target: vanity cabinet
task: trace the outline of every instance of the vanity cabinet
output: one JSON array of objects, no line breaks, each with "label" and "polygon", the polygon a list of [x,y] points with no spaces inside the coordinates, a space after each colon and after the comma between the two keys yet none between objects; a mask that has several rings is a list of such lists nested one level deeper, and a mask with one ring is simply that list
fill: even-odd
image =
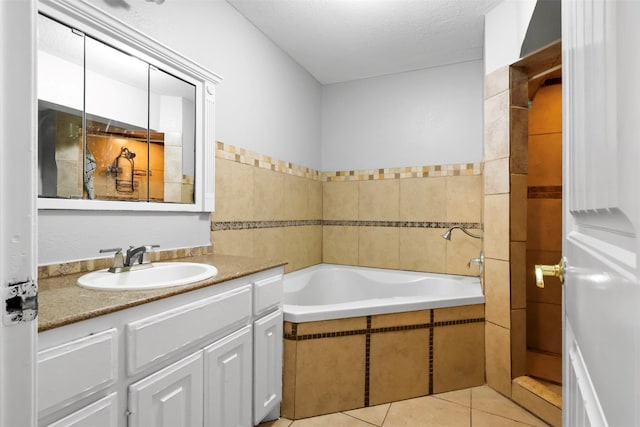
[{"label": "vanity cabinet", "polygon": [[108,426],[113,427],[182,427],[249,427],[258,423],[278,409],[281,397],[282,357],[282,315],[281,304],[283,267],[277,267],[259,273],[53,329],[39,334],[38,374],[39,378],[39,426],[60,427]]}]

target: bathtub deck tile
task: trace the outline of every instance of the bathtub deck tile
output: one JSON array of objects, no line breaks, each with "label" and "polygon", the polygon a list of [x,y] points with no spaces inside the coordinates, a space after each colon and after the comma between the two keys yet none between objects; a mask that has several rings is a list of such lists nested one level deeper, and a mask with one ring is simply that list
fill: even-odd
[{"label": "bathtub deck tile", "polygon": [[485,304],[476,304],[472,305],[469,305],[445,308],[434,309],[434,321],[439,322],[468,319],[476,319],[485,317]]}]

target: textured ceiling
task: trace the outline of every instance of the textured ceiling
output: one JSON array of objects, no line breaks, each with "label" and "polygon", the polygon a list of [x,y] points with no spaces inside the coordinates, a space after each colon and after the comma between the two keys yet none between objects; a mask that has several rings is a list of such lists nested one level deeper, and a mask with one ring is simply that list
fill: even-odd
[{"label": "textured ceiling", "polygon": [[226,0],[236,9],[323,84],[340,82],[483,58],[484,30],[484,14],[503,0]]}]

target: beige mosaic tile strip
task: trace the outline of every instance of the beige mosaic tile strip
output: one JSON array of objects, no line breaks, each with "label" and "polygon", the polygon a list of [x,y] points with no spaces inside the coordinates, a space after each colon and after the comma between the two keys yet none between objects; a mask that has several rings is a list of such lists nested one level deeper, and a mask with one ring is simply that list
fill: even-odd
[{"label": "beige mosaic tile strip", "polygon": [[[111,267],[113,263],[113,257],[90,259],[58,264],[43,265],[38,267],[38,278],[41,279],[60,276],[68,274],[87,272]],[[165,261],[192,256],[197,256],[211,254],[213,253],[213,246],[206,246],[157,251],[150,253],[150,258],[151,262],[156,262]]]},{"label": "beige mosaic tile strip", "polygon": [[471,163],[444,165],[404,167],[378,169],[323,172],[280,160],[218,141],[217,144],[216,157],[262,168],[317,180],[333,182],[338,181],[352,181],[375,180],[409,178],[455,176],[461,176],[482,175],[482,163]]}]

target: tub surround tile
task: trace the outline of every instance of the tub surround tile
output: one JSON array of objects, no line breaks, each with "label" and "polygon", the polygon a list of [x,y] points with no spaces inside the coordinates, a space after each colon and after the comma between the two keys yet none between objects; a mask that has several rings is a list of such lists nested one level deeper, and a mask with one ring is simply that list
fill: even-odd
[{"label": "tub surround tile", "polygon": [[433,221],[446,222],[447,194],[447,178],[443,177],[436,177],[434,178],[427,178],[405,179],[400,180],[399,220],[404,221],[423,221],[426,219]]},{"label": "tub surround tile", "polygon": [[472,324],[454,325],[434,328],[433,346],[433,393],[439,393],[484,384],[485,376],[484,341],[484,323],[470,323]]},{"label": "tub surround tile", "polygon": [[310,234],[306,227],[288,227],[282,229],[284,252],[283,258],[288,260],[288,271],[293,271],[298,270],[307,266],[309,241]]},{"label": "tub surround tile", "polygon": [[427,329],[380,333],[371,335],[370,354],[370,382],[369,403],[373,405],[412,398],[429,394],[429,339],[430,331]]},{"label": "tub surround tile", "polygon": [[427,271],[437,273],[446,273],[446,241],[440,236],[446,229],[399,228],[399,268],[403,270],[420,271]]},{"label": "tub surround tile", "polygon": [[[479,257],[483,245],[482,240],[467,236],[459,230],[453,230],[453,235],[451,241],[446,241],[446,273],[471,276],[478,276],[479,272],[478,267],[474,265],[467,266],[470,259]],[[479,229],[469,229],[470,232],[478,235],[482,235],[483,231]]]},{"label": "tub surround tile", "polygon": [[457,176],[452,177],[447,177],[446,217],[448,222],[481,222],[482,196],[483,180],[482,176]]},{"label": "tub surround tile", "polygon": [[295,402],[295,418],[300,418],[336,412],[343,410],[360,408],[364,406],[365,350],[365,335],[353,336],[301,341],[298,342]]},{"label": "tub surround tile", "polygon": [[283,174],[284,180],[284,214],[280,219],[292,219],[290,220],[309,218],[308,194],[309,192],[308,180],[304,178],[292,175]]},{"label": "tub surround tile", "polygon": [[359,182],[325,182],[323,185],[323,214],[322,218],[326,220],[352,220],[358,218],[359,186]]},{"label": "tub surround tile", "polygon": [[284,176],[283,174],[260,168],[254,170],[255,177],[254,184],[254,218],[257,220],[277,220],[285,218],[284,191]]},{"label": "tub surround tile", "polygon": [[372,181],[363,181],[359,183],[358,198],[358,220],[376,220],[391,221],[396,220],[400,217],[399,210],[399,193],[400,191],[399,180],[395,180]]},{"label": "tub surround tile", "polygon": [[308,216],[304,219],[316,219],[323,218],[323,184],[321,181],[307,180],[307,187],[308,185],[307,194]]},{"label": "tub surround tile", "polygon": [[323,225],[322,258],[323,262],[328,263],[354,265],[358,265],[359,227],[331,226]]},{"label": "tub surround tile", "polygon": [[358,265],[382,268],[399,269],[399,229],[387,227],[360,227],[358,231],[359,233],[358,242]]}]

